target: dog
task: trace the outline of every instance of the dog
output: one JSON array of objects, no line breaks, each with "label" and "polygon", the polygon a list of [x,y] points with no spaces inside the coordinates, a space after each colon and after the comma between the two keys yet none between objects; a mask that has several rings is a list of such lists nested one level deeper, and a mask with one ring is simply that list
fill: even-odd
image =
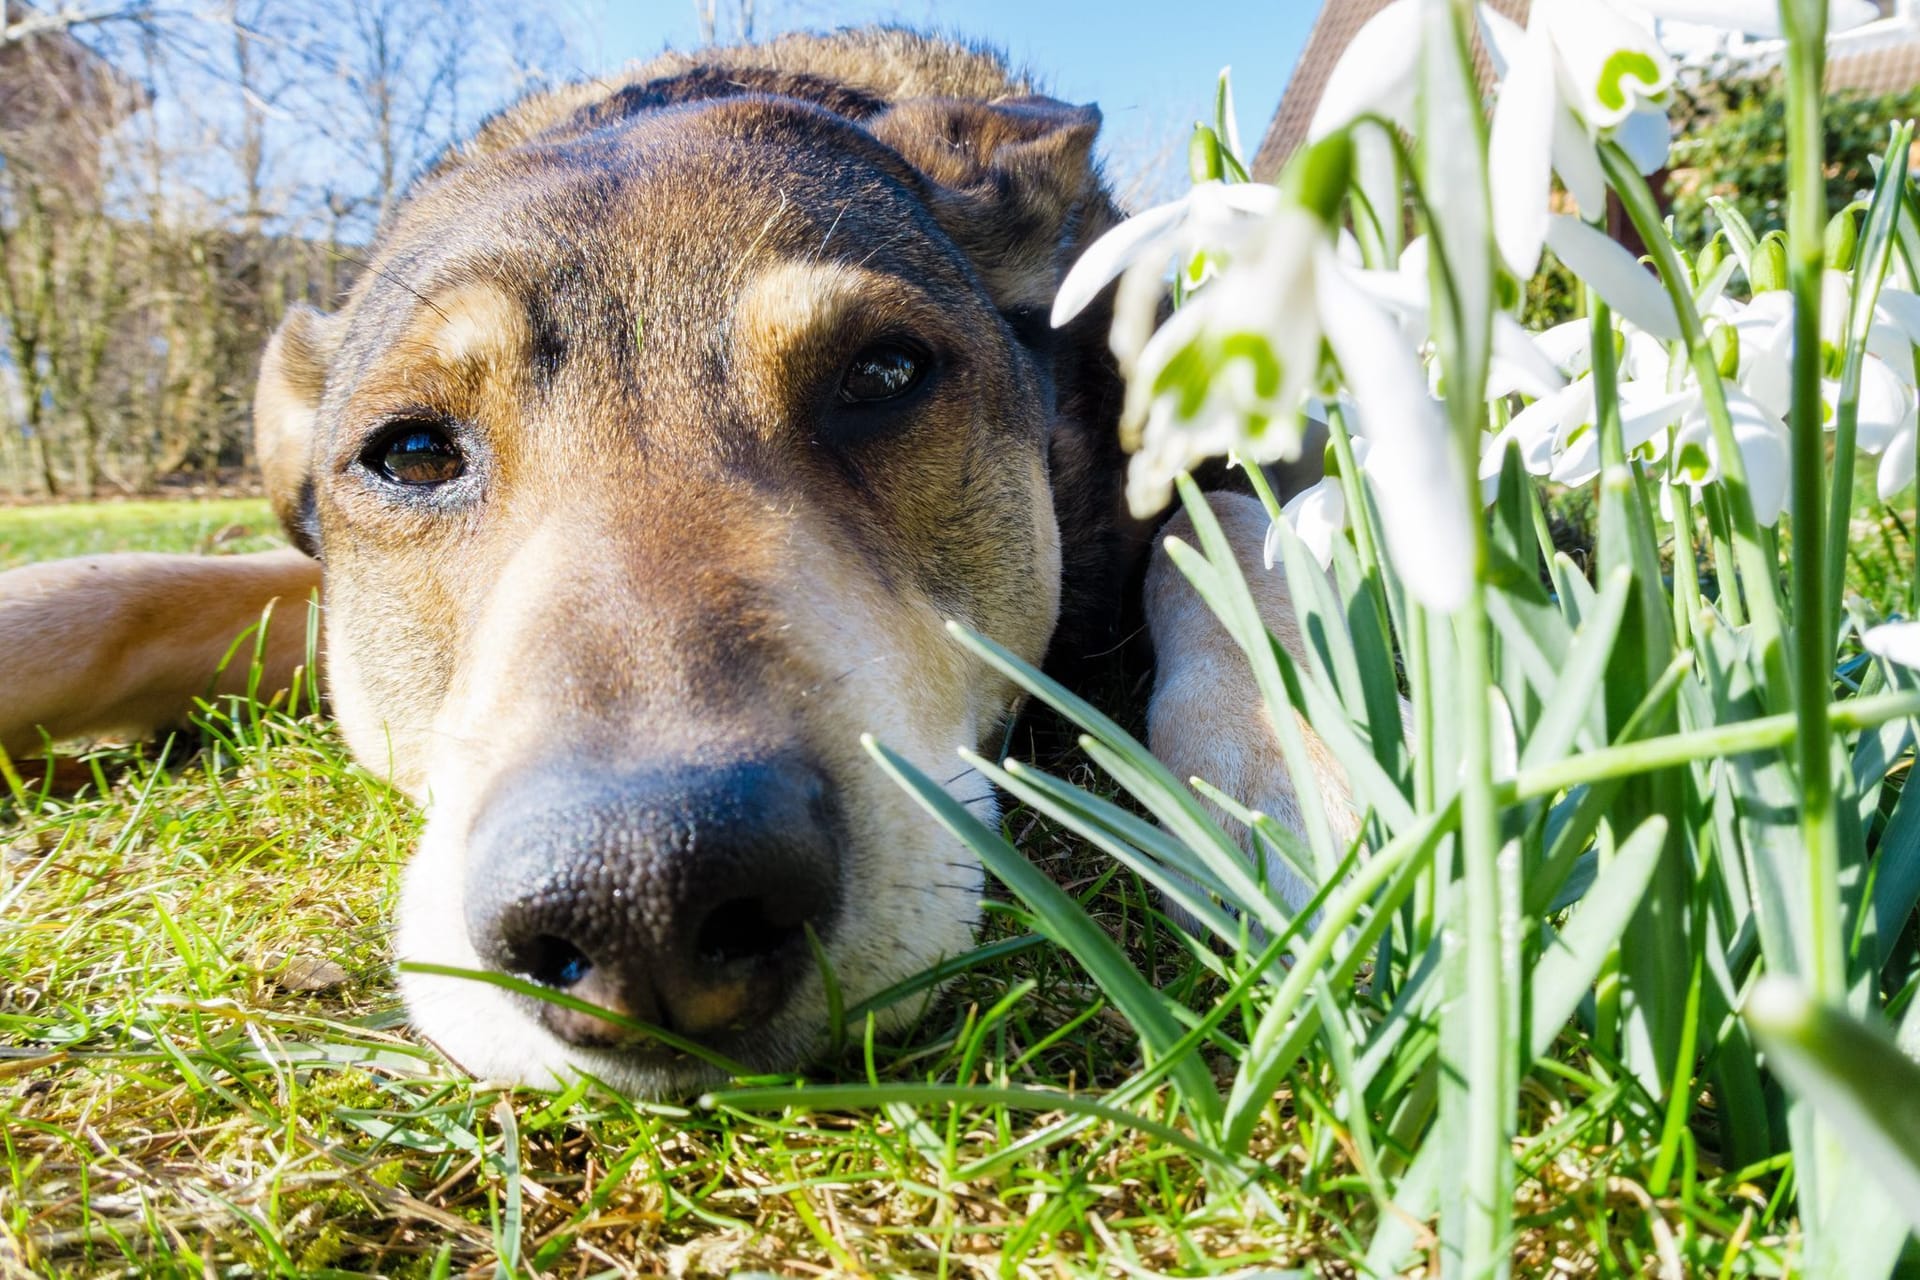
[{"label": "dog", "polygon": [[[400,959],[513,975],[673,1033],[755,1070],[790,1070],[824,1042],[828,1004],[821,959],[852,1002],[968,947],[983,889],[979,868],[860,749],[870,731],[991,820],[992,788],[954,763],[956,747],[991,750],[1020,704],[1019,690],[952,643],[943,624],[957,618],[1029,662],[1062,668],[1117,637],[1128,596],[1143,600],[1157,658],[1150,745],[1179,776],[1199,774],[1266,812],[1292,814],[1295,797],[1243,657],[1122,501],[1121,397],[1104,300],[1057,333],[1044,320],[1064,271],[1120,215],[1092,158],[1099,112],[1046,97],[989,50],[880,28],[664,56],[619,78],[544,91],[504,111],[431,166],[379,232],[366,270],[335,314],[293,305],[264,352],[254,411],[258,461],[291,550],[232,557],[126,555],[44,564],[0,575],[0,746],[19,754],[44,739],[167,723],[207,691],[231,639],[277,601],[264,660],[267,687],[283,687],[306,655],[298,609],[322,596],[328,703],[354,756],[425,806],[428,822],[404,878],[395,938]],[[401,987],[418,1031],[475,1076],[553,1086],[582,1070],[637,1096],[680,1096],[714,1078],[714,1067],[608,1019],[470,980],[402,972]],[[1283,578],[1259,565],[1267,515],[1248,496],[1220,493],[1214,502],[1276,636],[1302,653]],[[1324,752],[1316,788],[1342,787]]]}]

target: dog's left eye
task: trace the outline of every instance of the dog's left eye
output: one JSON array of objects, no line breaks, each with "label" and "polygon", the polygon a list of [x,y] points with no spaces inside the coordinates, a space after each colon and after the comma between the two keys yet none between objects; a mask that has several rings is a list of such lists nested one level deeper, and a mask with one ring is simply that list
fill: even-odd
[{"label": "dog's left eye", "polygon": [[374,441],[362,455],[363,463],[383,478],[402,485],[425,486],[443,484],[458,478],[465,470],[465,456],[446,427],[436,422],[421,420],[397,423]]},{"label": "dog's left eye", "polygon": [[857,354],[844,373],[839,390],[839,398],[847,404],[868,404],[898,399],[916,388],[924,379],[928,358],[921,352],[898,342],[881,342],[866,347]]}]

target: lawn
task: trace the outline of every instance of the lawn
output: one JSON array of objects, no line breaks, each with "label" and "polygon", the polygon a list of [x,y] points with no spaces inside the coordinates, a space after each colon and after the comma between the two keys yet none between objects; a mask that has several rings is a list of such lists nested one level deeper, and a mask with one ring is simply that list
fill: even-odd
[{"label": "lawn", "polygon": [[39,560],[121,551],[245,552],[265,549],[283,542],[277,523],[264,499],[228,498],[197,501],[159,500],[44,506],[0,507],[0,570]]},{"label": "lawn", "polygon": [[[991,903],[979,949],[937,999],[920,983],[894,994],[923,1010],[909,1035],[876,1043],[858,1033],[806,1078],[872,1085],[870,1100],[847,1113],[632,1103],[583,1084],[559,1096],[471,1083],[408,1033],[387,965],[386,924],[418,820],[410,805],[348,759],[326,721],[248,705],[208,707],[195,728],[158,745],[96,749],[90,784],[69,796],[13,784],[0,818],[0,1273],[173,1275],[722,1274],[733,1271],[931,1276],[1221,1274],[1259,1264],[1349,1275],[1381,1211],[1355,1166],[1334,1064],[1316,1045],[1266,1109],[1252,1148],[1259,1193],[1232,1197],[1175,1139],[1006,1093],[1033,1086],[1095,1094],[1139,1068],[1139,1041],[1071,961],[1036,939],[1011,903]],[[1524,1088],[1517,1258],[1523,1273],[1638,1274],[1664,1260],[1698,1274],[1779,1274],[1790,1233],[1773,1168],[1722,1171],[1703,1138],[1665,1196],[1644,1190],[1658,1140],[1606,1052],[1571,1035]],[[0,510],[0,563],[99,549],[251,549],[269,525],[261,503],[216,502]],[[1017,807],[1006,818],[1008,838],[1090,908],[1164,990],[1202,992],[1217,979],[1174,940],[1139,882]],[[1015,748],[1089,781],[1045,723],[1024,727]],[[1408,1224],[1409,1260],[1423,1256],[1424,1227]]]}]

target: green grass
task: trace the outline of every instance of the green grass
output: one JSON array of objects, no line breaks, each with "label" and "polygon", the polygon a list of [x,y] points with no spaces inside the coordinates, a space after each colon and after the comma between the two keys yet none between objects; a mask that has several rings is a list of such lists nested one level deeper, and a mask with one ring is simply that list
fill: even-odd
[{"label": "green grass", "polygon": [[119,551],[245,552],[265,549],[284,542],[268,504],[262,499],[235,498],[196,501],[160,500],[44,506],[0,507],[0,570],[35,561]]},{"label": "green grass", "polygon": [[[1004,1090],[1101,1090],[1140,1068],[1138,1039],[1064,954],[1028,943],[1030,923],[1007,901],[993,903],[980,939],[986,955],[894,1041],[852,1042],[806,1079],[871,1085],[874,1097],[844,1111],[639,1105],[582,1087],[559,1097],[472,1084],[407,1033],[388,969],[385,929],[418,819],[408,804],[350,761],[326,722],[240,705],[207,709],[194,736],[92,753],[93,783],[74,796],[24,790],[0,806],[0,1274],[259,1275],[613,1274],[838,1273],[927,1276],[1218,1274],[1258,1264],[1348,1275],[1380,1212],[1354,1161],[1334,1062],[1316,1043],[1263,1112],[1249,1155],[1267,1206],[1214,1193],[1216,1173],[1165,1138],[1104,1119],[1069,1127],[1067,1111]],[[1672,1192],[1656,1199],[1642,1190],[1658,1143],[1632,1115],[1641,1104],[1605,1054],[1574,1040],[1528,1082],[1522,1120],[1519,1270],[1536,1275],[1558,1258],[1581,1274],[1640,1274],[1664,1249],[1701,1274],[1777,1274],[1786,1244],[1769,1170],[1719,1170],[1708,1143],[1692,1144]],[[1155,902],[1138,881],[1029,810],[1013,808],[1004,829],[1021,851],[1090,911],[1163,991],[1218,995],[1218,979],[1154,922]],[[0,547],[15,560],[78,550],[203,548],[212,530],[261,518],[260,504],[165,504],[0,511]],[[1014,751],[1091,786],[1094,770],[1068,753],[1057,725],[1024,727]],[[1138,1115],[1168,1114],[1150,1097]]]}]

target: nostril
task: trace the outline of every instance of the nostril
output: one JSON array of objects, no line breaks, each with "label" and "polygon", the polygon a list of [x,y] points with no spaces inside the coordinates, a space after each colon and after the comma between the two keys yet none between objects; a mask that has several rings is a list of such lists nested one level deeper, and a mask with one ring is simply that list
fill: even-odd
[{"label": "nostril", "polygon": [[702,959],[715,963],[760,959],[783,952],[803,937],[803,920],[792,919],[791,912],[782,913],[787,919],[776,918],[767,899],[742,897],[725,901],[712,910],[702,923],[696,938],[696,951]]},{"label": "nostril", "polygon": [[593,963],[579,948],[564,939],[550,935],[539,935],[516,949],[510,967],[542,985],[563,990],[579,984],[593,969]]}]

